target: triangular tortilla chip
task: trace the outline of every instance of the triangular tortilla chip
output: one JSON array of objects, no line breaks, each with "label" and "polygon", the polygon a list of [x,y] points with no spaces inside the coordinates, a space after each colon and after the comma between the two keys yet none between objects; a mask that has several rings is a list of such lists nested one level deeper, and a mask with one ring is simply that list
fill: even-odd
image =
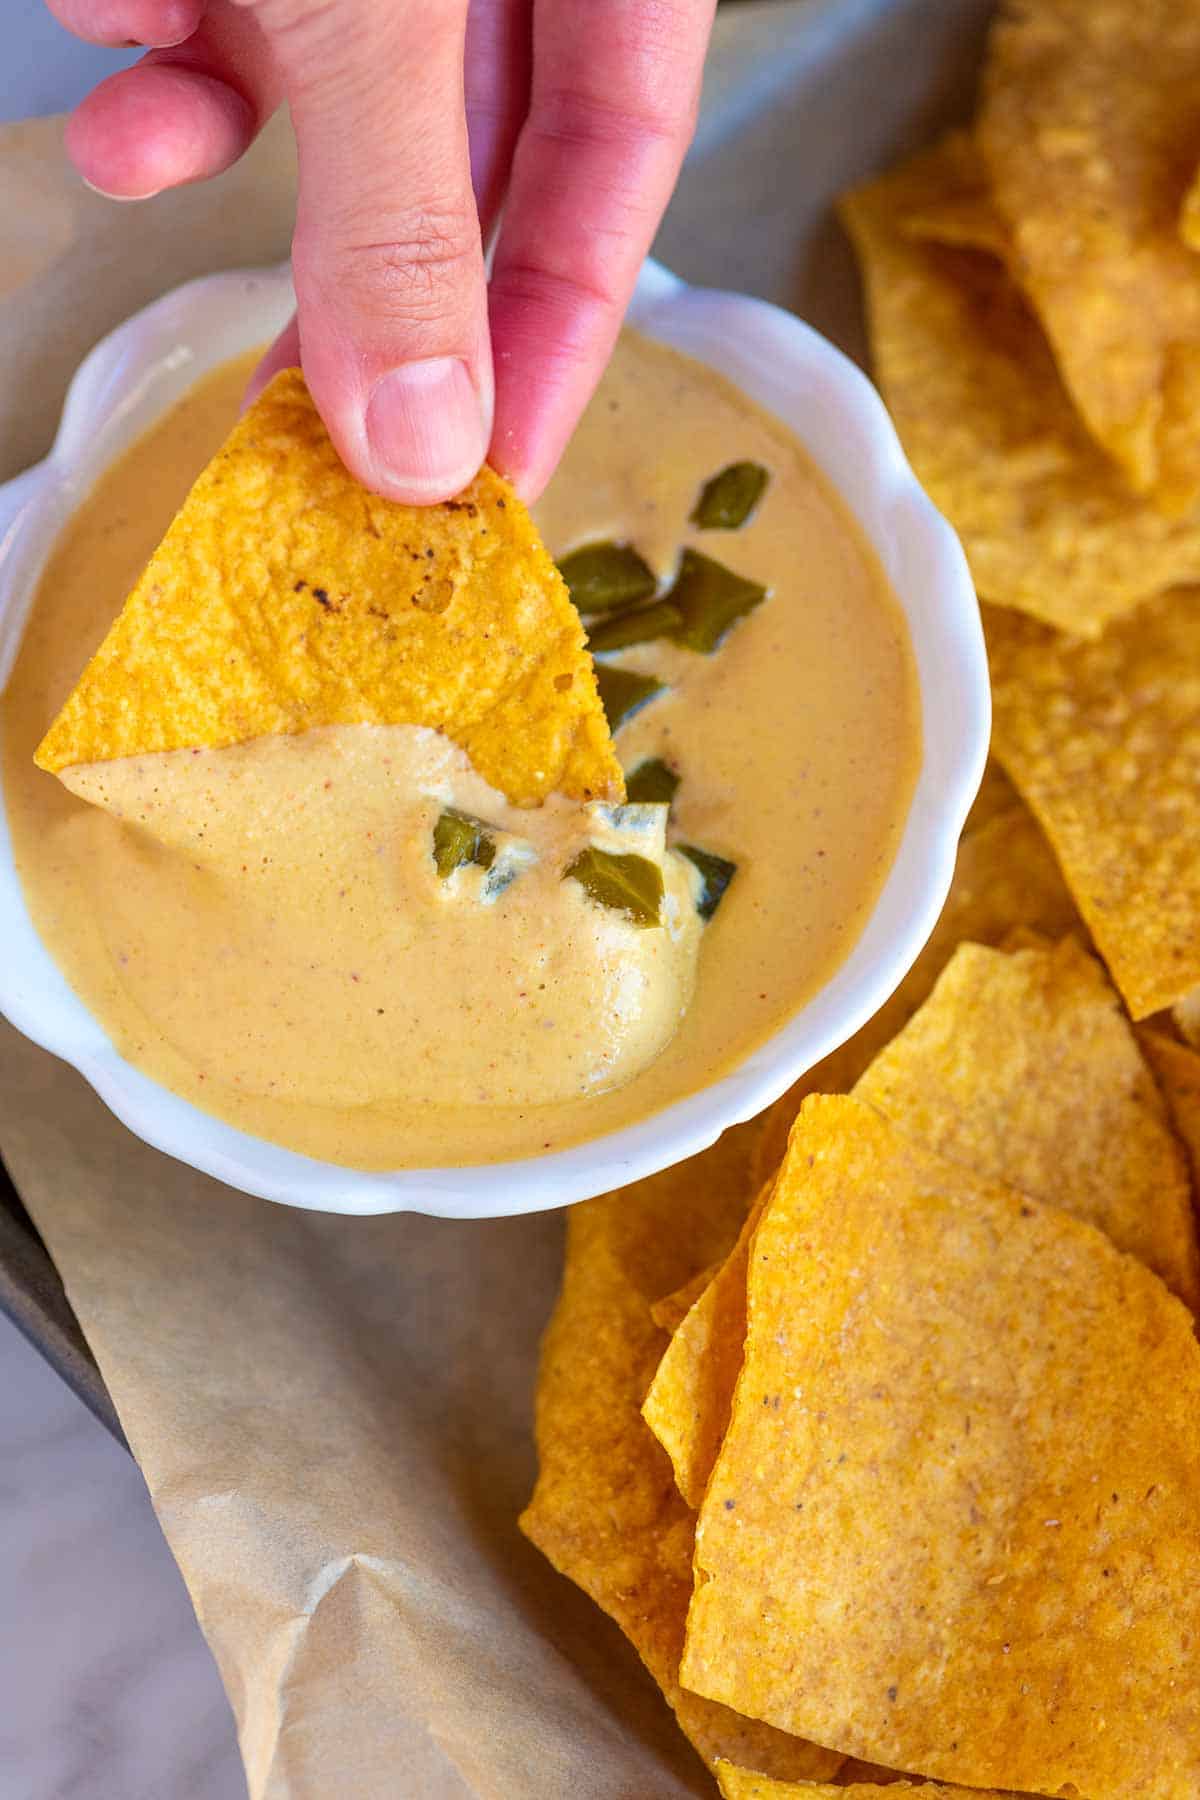
[{"label": "triangular tortilla chip", "polygon": [[923,1006],[896,1039],[879,1053],[853,1091],[906,1133],[936,1152],[1095,1225],[1119,1248],[1137,1256],[1194,1309],[1200,1306],[1200,1260],[1188,1169],[1167,1121],[1161,1095],[1125,1015],[1099,964],[1070,939],[1052,950],[1027,949],[1012,953],[961,944]]},{"label": "triangular tortilla chip", "polygon": [[903,227],[961,188],[961,145],[956,138],[950,151],[939,146],[843,198],[840,209],[862,262],[876,375],[916,474],[961,535],[980,595],[1079,634],[1095,635],[1105,623],[1169,584],[1200,578],[1200,520],[1167,520],[1153,504],[1132,493],[1120,472],[1094,443],[1075,414],[1039,325],[1000,260],[988,254],[918,241]]},{"label": "triangular tortilla chip", "polygon": [[723,1259],[703,1268],[688,1280],[651,1305],[651,1314],[656,1325],[665,1332],[673,1333],[722,1266]]},{"label": "triangular tortilla chip", "polygon": [[689,1506],[698,1510],[727,1425],[736,1383],[742,1365],[745,1330],[747,1270],[754,1230],[774,1182],[766,1187],[745,1220],[735,1245],[674,1330],[651,1382],[642,1409],[643,1418],[671,1460],[676,1485]]},{"label": "triangular tortilla chip", "polygon": [[857,1034],[817,1066],[767,1111],[756,1149],[753,1176],[756,1189],[776,1173],[785,1151],[788,1134],[805,1094],[848,1092],[881,1048],[894,1037],[929,994],[954,949],[964,940],[996,945],[1018,926],[1037,930],[1054,940],[1083,927],[1047,841],[1030,813],[1021,804],[989,818],[963,840],[945,908],[929,940],[897,991]]},{"label": "triangular tortilla chip", "polygon": [[[927,1147],[1100,1227],[1118,1247],[1137,1255],[1195,1309],[1200,1305],[1200,1252],[1188,1170],[1167,1121],[1161,1097],[1117,1000],[1096,961],[1070,940],[1058,946],[1004,954],[973,944],[960,944],[923,1007],[863,1073],[853,1092]],[[678,1487],[690,1505],[699,1508],[726,1430],[745,1348],[747,1271],[761,1199],[725,1262],[675,1330],[648,1390],[642,1414],[671,1459]],[[1188,1056],[1200,1068],[1200,1056],[1163,1039],[1160,1057],[1176,1052],[1177,1096],[1160,1076],[1177,1135],[1188,1144],[1188,1128],[1175,1109],[1187,1105]]]},{"label": "triangular tortilla chip", "polygon": [[915,1794],[919,1800],[1016,1800],[1020,1798],[994,1789],[985,1790],[946,1786],[940,1783],[915,1783],[903,1779],[880,1785],[874,1782],[846,1781],[840,1777],[837,1783],[793,1783],[776,1781],[726,1763],[718,1765],[716,1772],[722,1800],[900,1800],[905,1794]]},{"label": "triangular tortilla chip", "polygon": [[459,499],[426,509],[390,503],[361,488],[343,468],[297,370],[277,374],[198,481],[36,754],[47,770],[152,752],[225,745],[339,723],[417,724],[442,730],[466,751],[480,774],[517,804],[537,804],[554,790],[580,800],[623,797],[623,785],[578,615],[523,505],[508,485],[486,467]]},{"label": "triangular tortilla chip", "polygon": [[521,1529],[559,1570],[587,1592],[630,1639],[674,1710],[682,1729],[709,1764],[722,1756],[792,1780],[833,1774],[842,1758],[741,1717],[679,1688],[678,1666],[691,1587],[692,1515],[676,1491],[669,1462],[640,1416],[640,1401],[667,1340],[649,1313],[653,1298],[729,1249],[743,1219],[747,1200],[746,1167],[751,1130],[726,1134],[711,1151],[637,1185],[571,1209],[562,1292],[543,1341],[535,1416],[540,1468],[535,1492],[520,1521]]},{"label": "triangular tortilla chip", "polygon": [[1075,404],[1096,439],[1120,464],[1136,487],[1183,511],[1200,499],[1200,435],[1194,426],[1200,390],[1200,258],[1180,238],[1180,221],[1200,139],[1200,10],[1179,0],[1041,0],[1004,9],[991,34],[977,132],[998,209],[1011,229],[1021,282],[1040,316]]},{"label": "triangular tortilla chip", "polygon": [[994,750],[1045,830],[1091,934],[1134,1018],[1142,1018],[1172,1005],[1200,983],[1200,837],[1195,810],[1200,787],[1200,588],[1167,592],[1111,626],[1096,643],[1068,639],[1008,612],[984,609],[993,679]]},{"label": "triangular tortilla chip", "polygon": [[1086,1794],[1090,1800],[1193,1800],[1200,1787],[1200,1690],[1191,1675],[1200,1624],[1200,1356],[1191,1315],[1138,1260],[1121,1254],[1094,1228],[934,1156],[852,1098],[807,1100],[751,1254],[746,1355],[731,1422],[696,1529],[696,1580],[680,1677],[695,1692],[879,1764],[969,1786]]},{"label": "triangular tortilla chip", "polygon": [[1191,1168],[1194,1202],[1200,1206],[1200,1054],[1188,1045],[1179,1043],[1158,1031],[1143,1029],[1138,1033],[1142,1049],[1158,1081],[1176,1134],[1187,1152]]}]

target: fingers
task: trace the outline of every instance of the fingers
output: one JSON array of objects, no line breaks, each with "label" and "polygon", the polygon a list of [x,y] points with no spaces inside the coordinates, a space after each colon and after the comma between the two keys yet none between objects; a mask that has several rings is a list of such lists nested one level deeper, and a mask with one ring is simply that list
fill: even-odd
[{"label": "fingers", "polygon": [[182,42],[196,30],[204,10],[204,0],[48,0],[49,9],[59,22],[78,37],[95,44],[112,47],[142,44],[148,47],[173,45]]},{"label": "fingers", "polygon": [[214,0],[195,32],[181,45],[152,51],[133,68],[114,75],[94,89],[67,122],[66,148],[83,177],[99,191],[120,199],[146,198],[169,187],[206,179],[233,164],[280,101],[280,82],[270,48],[253,14],[224,0]]},{"label": "fingers", "polygon": [[640,267],[666,206],[692,133],[714,0],[614,0],[600,8],[591,0],[534,0],[535,65],[529,116],[518,143],[491,283],[491,331],[497,374],[496,411],[490,459],[531,499],[543,488],[609,356]]},{"label": "fingers", "polygon": [[482,247],[472,189],[464,101],[465,0],[405,0],[385,7],[376,0],[348,0],[340,7],[303,5],[299,0],[262,0],[259,16],[276,49],[290,99],[300,155],[300,198],[293,254],[303,366],[311,389],[343,459],[361,481],[392,498],[425,504],[454,494],[475,474],[485,454],[491,430],[493,395]]},{"label": "fingers", "polygon": [[508,182],[514,149],[528,108],[532,61],[532,28],[533,0],[470,0],[465,51],[465,93],[472,181],[485,244],[495,226]]}]

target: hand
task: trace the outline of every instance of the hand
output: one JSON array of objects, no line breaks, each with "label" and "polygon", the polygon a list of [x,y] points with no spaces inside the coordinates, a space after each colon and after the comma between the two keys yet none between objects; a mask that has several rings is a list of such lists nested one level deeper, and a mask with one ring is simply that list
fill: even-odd
[{"label": "hand", "polygon": [[[299,201],[293,248],[298,317],[264,359],[255,381],[298,360],[343,460],[365,484],[395,499],[427,504],[458,492],[487,457],[531,499],[543,488],[608,358],[637,274],[671,192],[693,127],[713,0],[138,0],[48,0],[59,21],[94,43],[151,45],[139,64],[102,82],[69,121],[67,147],[84,178],[106,194],[132,200],[214,175],[235,162],[282,99],[290,104],[299,150]],[[484,249],[503,207],[490,285],[485,280]]]}]

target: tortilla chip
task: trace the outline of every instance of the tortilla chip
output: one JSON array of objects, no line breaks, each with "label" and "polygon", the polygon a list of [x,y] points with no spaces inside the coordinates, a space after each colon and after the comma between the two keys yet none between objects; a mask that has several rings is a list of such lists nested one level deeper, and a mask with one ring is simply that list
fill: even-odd
[{"label": "tortilla chip", "polygon": [[722,1266],[722,1262],[718,1261],[705,1267],[687,1281],[651,1306],[651,1316],[658,1327],[669,1334],[675,1331]]},{"label": "tortilla chip", "polygon": [[981,595],[1081,635],[1094,635],[1111,619],[1170,584],[1200,578],[1200,522],[1166,519],[1155,505],[1132,494],[1120,472],[1089,438],[1066,393],[1040,328],[1002,262],[987,254],[915,241],[902,225],[957,189],[959,156],[938,146],[844,198],[841,210],[863,266],[873,355],[878,379],[917,476],[960,534]]},{"label": "tortilla chip", "polygon": [[1200,1690],[1190,1676],[1200,1623],[1200,1354],[1190,1313],[1137,1260],[1121,1254],[1094,1228],[929,1153],[858,1101],[834,1097],[806,1101],[778,1184],[758,1228],[751,1262],[746,1356],[731,1423],[701,1511],[682,1680],[697,1693],[873,1761],[947,1782],[1052,1794],[1065,1787],[1096,1800],[1193,1800],[1200,1787]]},{"label": "tortilla chip", "polygon": [[1141,1046],[1161,1089],[1172,1125],[1189,1158],[1195,1199],[1200,1204],[1200,1054],[1188,1045],[1181,1044],[1158,1031],[1143,1029],[1138,1033]]},{"label": "tortilla chip", "polygon": [[747,1216],[736,1243],[673,1334],[651,1382],[642,1409],[643,1418],[671,1460],[676,1485],[691,1509],[699,1508],[729,1420],[734,1390],[742,1366],[746,1319],[747,1272],[753,1235],[773,1183],[768,1184]]},{"label": "tortilla chip", "polygon": [[348,723],[425,725],[443,731],[466,751],[480,774],[517,804],[538,804],[557,789],[575,799],[622,798],[624,789],[577,612],[523,505],[505,482],[486,467],[459,499],[428,509],[398,505],[367,492],[344,470],[297,370],[277,374],[199,479],[36,754],[47,770],[151,752],[231,745],[259,736]]},{"label": "tortilla chip", "polygon": [[950,131],[938,143],[938,187],[897,220],[902,234],[914,239],[987,252],[994,257],[1007,261],[1012,249],[1011,237],[993,202],[985,168],[971,135],[965,131]]},{"label": "tortilla chip", "polygon": [[1192,251],[1200,251],[1200,171],[1193,175],[1180,207],[1179,226],[1179,233],[1185,245]]},{"label": "tortilla chip", "polygon": [[681,1690],[677,1671],[690,1593],[694,1517],[676,1492],[669,1462],[640,1417],[641,1400],[667,1340],[650,1317],[650,1301],[729,1249],[745,1215],[749,1132],[727,1133],[710,1152],[627,1189],[575,1207],[570,1211],[563,1287],[543,1343],[535,1412],[540,1475],[520,1527],[558,1569],[582,1588],[617,1622],[657,1681],[690,1741],[710,1764],[721,1756],[789,1779],[826,1778],[842,1759]]},{"label": "tortilla chip", "polygon": [[1194,426],[1200,390],[1200,263],[1179,237],[1180,219],[1200,140],[1200,10],[1175,0],[1028,0],[1005,7],[990,36],[977,134],[998,209],[1011,230],[1019,279],[1042,321],[1071,397],[1096,441],[1116,459],[1134,486],[1182,512],[1200,500],[1200,435]]},{"label": "tortilla chip", "polygon": [[1138,1019],[1172,1005],[1200,983],[1200,836],[1196,807],[1200,789],[1200,589],[1166,593],[1111,627],[1098,643],[1072,642],[1014,615],[985,609],[993,682],[994,750],[1045,829],[1086,923],[1132,1015]]},{"label": "tortilla chip", "polygon": [[987,824],[994,818],[1020,805],[1019,796],[1000,764],[993,757],[988,758],[980,786],[965,822],[962,835],[967,836]]},{"label": "tortilla chip", "polygon": [[856,1800],[894,1800],[905,1793],[918,1793],[922,1800],[1013,1800],[1013,1796],[994,1790],[967,1789],[936,1783],[913,1782],[902,1777],[883,1785],[874,1782],[794,1783],[777,1781],[722,1763],[716,1770],[722,1800]]},{"label": "tortilla chip", "polygon": [[784,1154],[790,1129],[805,1094],[849,1092],[878,1052],[895,1036],[926,998],[956,946],[964,940],[996,945],[1016,927],[1038,930],[1053,940],[1083,928],[1056,862],[1037,823],[1022,805],[990,819],[963,839],[947,904],[924,950],[892,998],[852,1039],[814,1068],[764,1114],[752,1170],[755,1189],[776,1172]]},{"label": "tortilla chip", "polygon": [[1137,1256],[1194,1309],[1200,1306],[1200,1259],[1187,1165],[1171,1131],[1159,1089],[1100,965],[1069,939],[1052,950],[1031,949],[1009,954],[972,944],[960,945],[924,1005],[894,1041],[880,1052],[853,1091],[907,1134],[939,1154],[1072,1214],[1104,1231],[1117,1248]]},{"label": "tortilla chip", "polygon": [[1200,986],[1182,997],[1173,1007],[1172,1014],[1176,1027],[1187,1042],[1200,1049]]}]

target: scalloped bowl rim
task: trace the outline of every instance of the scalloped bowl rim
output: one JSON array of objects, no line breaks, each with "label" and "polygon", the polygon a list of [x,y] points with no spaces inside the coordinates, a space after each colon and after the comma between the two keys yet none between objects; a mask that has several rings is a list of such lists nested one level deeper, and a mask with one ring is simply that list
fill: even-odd
[{"label": "scalloped bowl rim", "polygon": [[[149,1144],[238,1189],[303,1208],[365,1215],[407,1210],[458,1218],[505,1216],[555,1207],[624,1185],[702,1151],[725,1129],[757,1114],[871,1017],[898,986],[933,929],[950,887],[960,832],[983,771],[990,726],[988,673],[977,603],[959,541],[918,485],[878,394],[860,371],[828,341],[789,313],[745,296],[691,287],[650,261],[643,268],[628,322],[717,369],[789,426],[841,495],[887,572],[907,619],[920,683],[923,741],[922,766],[895,860],[858,941],[830,980],[776,1032],[718,1080],[636,1123],[565,1150],[518,1161],[462,1167],[369,1172],[324,1163],[237,1130],[169,1091],[121,1057],[43,947],[25,907],[4,809],[0,805],[0,1011],[29,1038],[76,1067],[120,1120]],[[71,383],[54,447],[44,461],[0,489],[0,688],[7,681],[45,558],[72,508],[108,464],[206,370],[273,334],[292,308],[290,276],[284,267],[207,276],[178,288],[120,325],[88,355]]]}]

